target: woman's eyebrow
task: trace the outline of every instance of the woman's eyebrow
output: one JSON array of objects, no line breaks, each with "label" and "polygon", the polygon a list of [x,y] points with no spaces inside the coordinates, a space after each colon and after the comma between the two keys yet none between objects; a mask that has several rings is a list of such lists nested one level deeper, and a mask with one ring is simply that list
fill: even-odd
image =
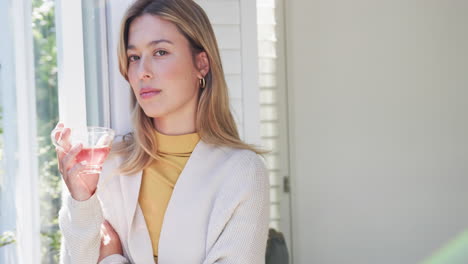
[{"label": "woman's eyebrow", "polygon": [[[156,45],[163,42],[168,43],[173,45],[173,42],[169,40],[165,39],[161,39],[157,40],[154,40],[148,43],[147,46],[147,47]],[[134,50],[137,48],[134,45],[130,44],[129,46],[128,44],[127,50]]]}]

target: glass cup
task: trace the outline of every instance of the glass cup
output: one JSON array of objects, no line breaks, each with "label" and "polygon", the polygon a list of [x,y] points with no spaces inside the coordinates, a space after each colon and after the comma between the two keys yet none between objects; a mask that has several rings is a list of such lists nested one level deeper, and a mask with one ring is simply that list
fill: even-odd
[{"label": "glass cup", "polygon": [[[115,133],[112,129],[103,127],[87,127],[82,129],[72,130],[67,140],[62,139],[64,128],[56,128],[51,133],[51,138],[54,145],[59,148],[66,149],[77,144],[81,143],[83,147],[81,151],[76,156],[76,161],[86,166],[81,173],[84,174],[93,174],[100,173],[104,162],[110,152]],[[67,146],[64,144],[70,144]]]}]

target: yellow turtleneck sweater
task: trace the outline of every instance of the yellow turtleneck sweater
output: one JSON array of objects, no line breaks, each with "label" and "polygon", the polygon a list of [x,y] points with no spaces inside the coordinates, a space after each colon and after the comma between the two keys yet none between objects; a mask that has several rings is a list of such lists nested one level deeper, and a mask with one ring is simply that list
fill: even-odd
[{"label": "yellow turtleneck sweater", "polygon": [[158,154],[162,160],[156,160],[147,168],[143,170],[142,181],[139,196],[139,202],[147,225],[152,243],[153,251],[156,260],[157,260],[159,239],[164,216],[167,206],[178,178],[196,145],[200,139],[197,133],[173,136],[166,135],[156,132]]}]

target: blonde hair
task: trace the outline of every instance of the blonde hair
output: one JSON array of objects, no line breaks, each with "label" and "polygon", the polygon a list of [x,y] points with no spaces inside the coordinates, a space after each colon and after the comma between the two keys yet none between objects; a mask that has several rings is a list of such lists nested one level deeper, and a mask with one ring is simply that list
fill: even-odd
[{"label": "blonde hair", "polygon": [[[206,87],[200,90],[196,120],[196,129],[201,139],[205,143],[241,149],[247,149],[260,154],[265,153],[252,145],[244,143],[240,139],[236,125],[230,110],[227,87],[217,43],[211,24],[206,14],[200,6],[192,0],[138,0],[129,7],[122,20],[118,50],[119,68],[122,75],[128,82],[128,64],[127,51],[129,28],[133,20],[145,14],[154,15],[173,23],[187,39],[191,47],[193,55],[202,51],[206,52],[211,67],[205,77]],[[113,148],[113,154],[123,154],[125,159],[120,168],[120,172],[126,174],[132,174],[142,170],[151,164],[153,160],[159,159],[157,150],[157,146],[152,119],[145,114],[132,92],[132,120],[134,131],[124,136],[122,141],[118,142]]]}]

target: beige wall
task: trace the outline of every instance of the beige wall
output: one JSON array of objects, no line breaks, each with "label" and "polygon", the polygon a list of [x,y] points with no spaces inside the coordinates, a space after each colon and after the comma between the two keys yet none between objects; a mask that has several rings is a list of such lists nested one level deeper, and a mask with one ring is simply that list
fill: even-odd
[{"label": "beige wall", "polygon": [[291,139],[293,252],[295,264],[368,263],[390,264],[419,263],[445,247],[448,258],[438,255],[443,261],[426,263],[468,263],[468,243],[459,238],[468,227],[468,1],[404,0],[285,0],[290,135]]}]

